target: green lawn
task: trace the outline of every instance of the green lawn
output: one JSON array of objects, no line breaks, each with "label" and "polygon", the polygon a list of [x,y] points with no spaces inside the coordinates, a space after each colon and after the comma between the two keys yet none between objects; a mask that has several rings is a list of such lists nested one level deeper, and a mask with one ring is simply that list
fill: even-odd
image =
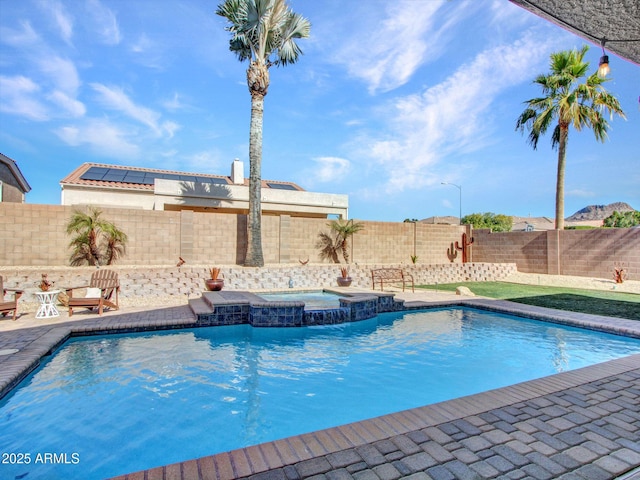
[{"label": "green lawn", "polygon": [[570,288],[527,285],[500,282],[464,282],[452,284],[422,285],[417,288],[454,292],[457,286],[466,286],[476,295],[499,299],[503,299],[519,303],[546,307],[563,310],[640,320],[640,295],[610,291],[589,290]]}]

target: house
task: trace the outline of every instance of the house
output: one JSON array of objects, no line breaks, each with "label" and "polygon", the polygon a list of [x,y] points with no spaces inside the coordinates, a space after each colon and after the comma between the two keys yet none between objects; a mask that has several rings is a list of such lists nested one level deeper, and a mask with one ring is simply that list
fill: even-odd
[{"label": "house", "polygon": [[0,202],[24,203],[26,194],[32,189],[22,174],[16,162],[12,159],[1,153],[0,154]]},{"label": "house", "polygon": [[511,231],[540,231],[555,230],[555,222],[553,218],[545,217],[526,217],[512,216],[512,220],[513,222]]},{"label": "house", "polygon": [[[157,210],[188,210],[204,212],[247,214],[249,205],[249,179],[244,177],[243,163],[237,159],[232,162],[230,176],[223,176],[94,163],[84,163],[61,181],[62,194],[61,203],[65,205],[92,205]],[[348,195],[309,192],[292,182],[262,180],[261,191],[263,215],[285,215],[318,218],[333,216],[348,218]]]}]

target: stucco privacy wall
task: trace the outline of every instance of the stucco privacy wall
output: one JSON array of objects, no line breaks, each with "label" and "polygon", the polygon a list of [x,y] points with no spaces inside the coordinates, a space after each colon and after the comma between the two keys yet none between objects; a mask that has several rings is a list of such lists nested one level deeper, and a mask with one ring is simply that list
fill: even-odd
[{"label": "stucco privacy wall", "polygon": [[527,273],[585,276],[611,279],[615,268],[624,268],[628,280],[640,280],[640,228],[629,229],[604,229],[537,232],[523,232],[491,233],[487,230],[474,230],[473,260],[477,262],[497,263],[504,262],[516,262],[519,271]]},{"label": "stucco privacy wall", "polygon": [[[184,297],[186,304],[187,298],[198,298],[205,289],[204,281],[208,276],[208,267],[203,265],[174,267],[114,266],[104,267],[117,272],[121,287],[120,298],[127,299],[158,297]],[[319,265],[268,265],[263,268],[249,268],[238,266],[222,266],[221,273],[225,280],[225,289],[241,290],[272,289],[289,290],[289,280],[293,282],[293,288],[337,287],[337,278],[340,274],[339,267],[333,264]],[[456,282],[501,280],[516,272],[515,264],[448,264],[434,265],[392,265],[402,268],[411,273],[416,284],[452,283]],[[54,288],[59,289],[87,284],[96,267],[0,267],[0,273],[5,279],[5,288],[21,288],[26,291],[20,301],[24,303],[35,303],[35,294],[42,273],[47,273],[50,280],[54,282]],[[350,274],[353,280],[352,287],[344,288],[371,288],[371,269],[380,268],[382,264],[351,265]],[[81,290],[73,295],[84,294]]]}]

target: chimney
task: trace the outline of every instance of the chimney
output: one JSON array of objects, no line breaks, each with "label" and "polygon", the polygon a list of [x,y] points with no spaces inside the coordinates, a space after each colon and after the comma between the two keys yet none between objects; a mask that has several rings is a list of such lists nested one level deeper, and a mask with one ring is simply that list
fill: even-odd
[{"label": "chimney", "polygon": [[244,181],[243,162],[236,158],[232,163],[231,174],[231,179],[233,184],[238,184],[243,185]]}]

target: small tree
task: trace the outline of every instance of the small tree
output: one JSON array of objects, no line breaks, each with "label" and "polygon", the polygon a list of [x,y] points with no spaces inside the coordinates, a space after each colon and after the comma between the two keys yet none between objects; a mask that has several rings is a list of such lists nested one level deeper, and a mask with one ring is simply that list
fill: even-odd
[{"label": "small tree", "polygon": [[513,217],[502,214],[496,214],[489,212],[486,213],[476,213],[468,215],[462,218],[462,224],[471,224],[476,229],[490,229],[494,232],[506,232],[511,231],[513,224]]},{"label": "small tree", "polygon": [[95,208],[90,207],[87,213],[76,210],[67,224],[66,233],[74,236],[69,245],[73,249],[70,259],[71,266],[89,265],[93,266],[110,265],[120,258],[125,254],[128,237],[112,223],[101,218],[102,212]]},{"label": "small tree", "polygon": [[611,215],[603,220],[603,226],[606,227],[625,228],[629,228],[635,226],[640,225],[640,211],[634,211],[620,212],[614,211]]},{"label": "small tree", "polygon": [[342,252],[345,263],[349,263],[348,240],[356,233],[364,229],[364,223],[356,222],[352,220],[340,220],[334,220],[327,224],[331,228],[331,233],[320,232],[316,247],[321,249],[320,256],[323,259],[330,259],[335,263],[339,263],[338,252]]}]

